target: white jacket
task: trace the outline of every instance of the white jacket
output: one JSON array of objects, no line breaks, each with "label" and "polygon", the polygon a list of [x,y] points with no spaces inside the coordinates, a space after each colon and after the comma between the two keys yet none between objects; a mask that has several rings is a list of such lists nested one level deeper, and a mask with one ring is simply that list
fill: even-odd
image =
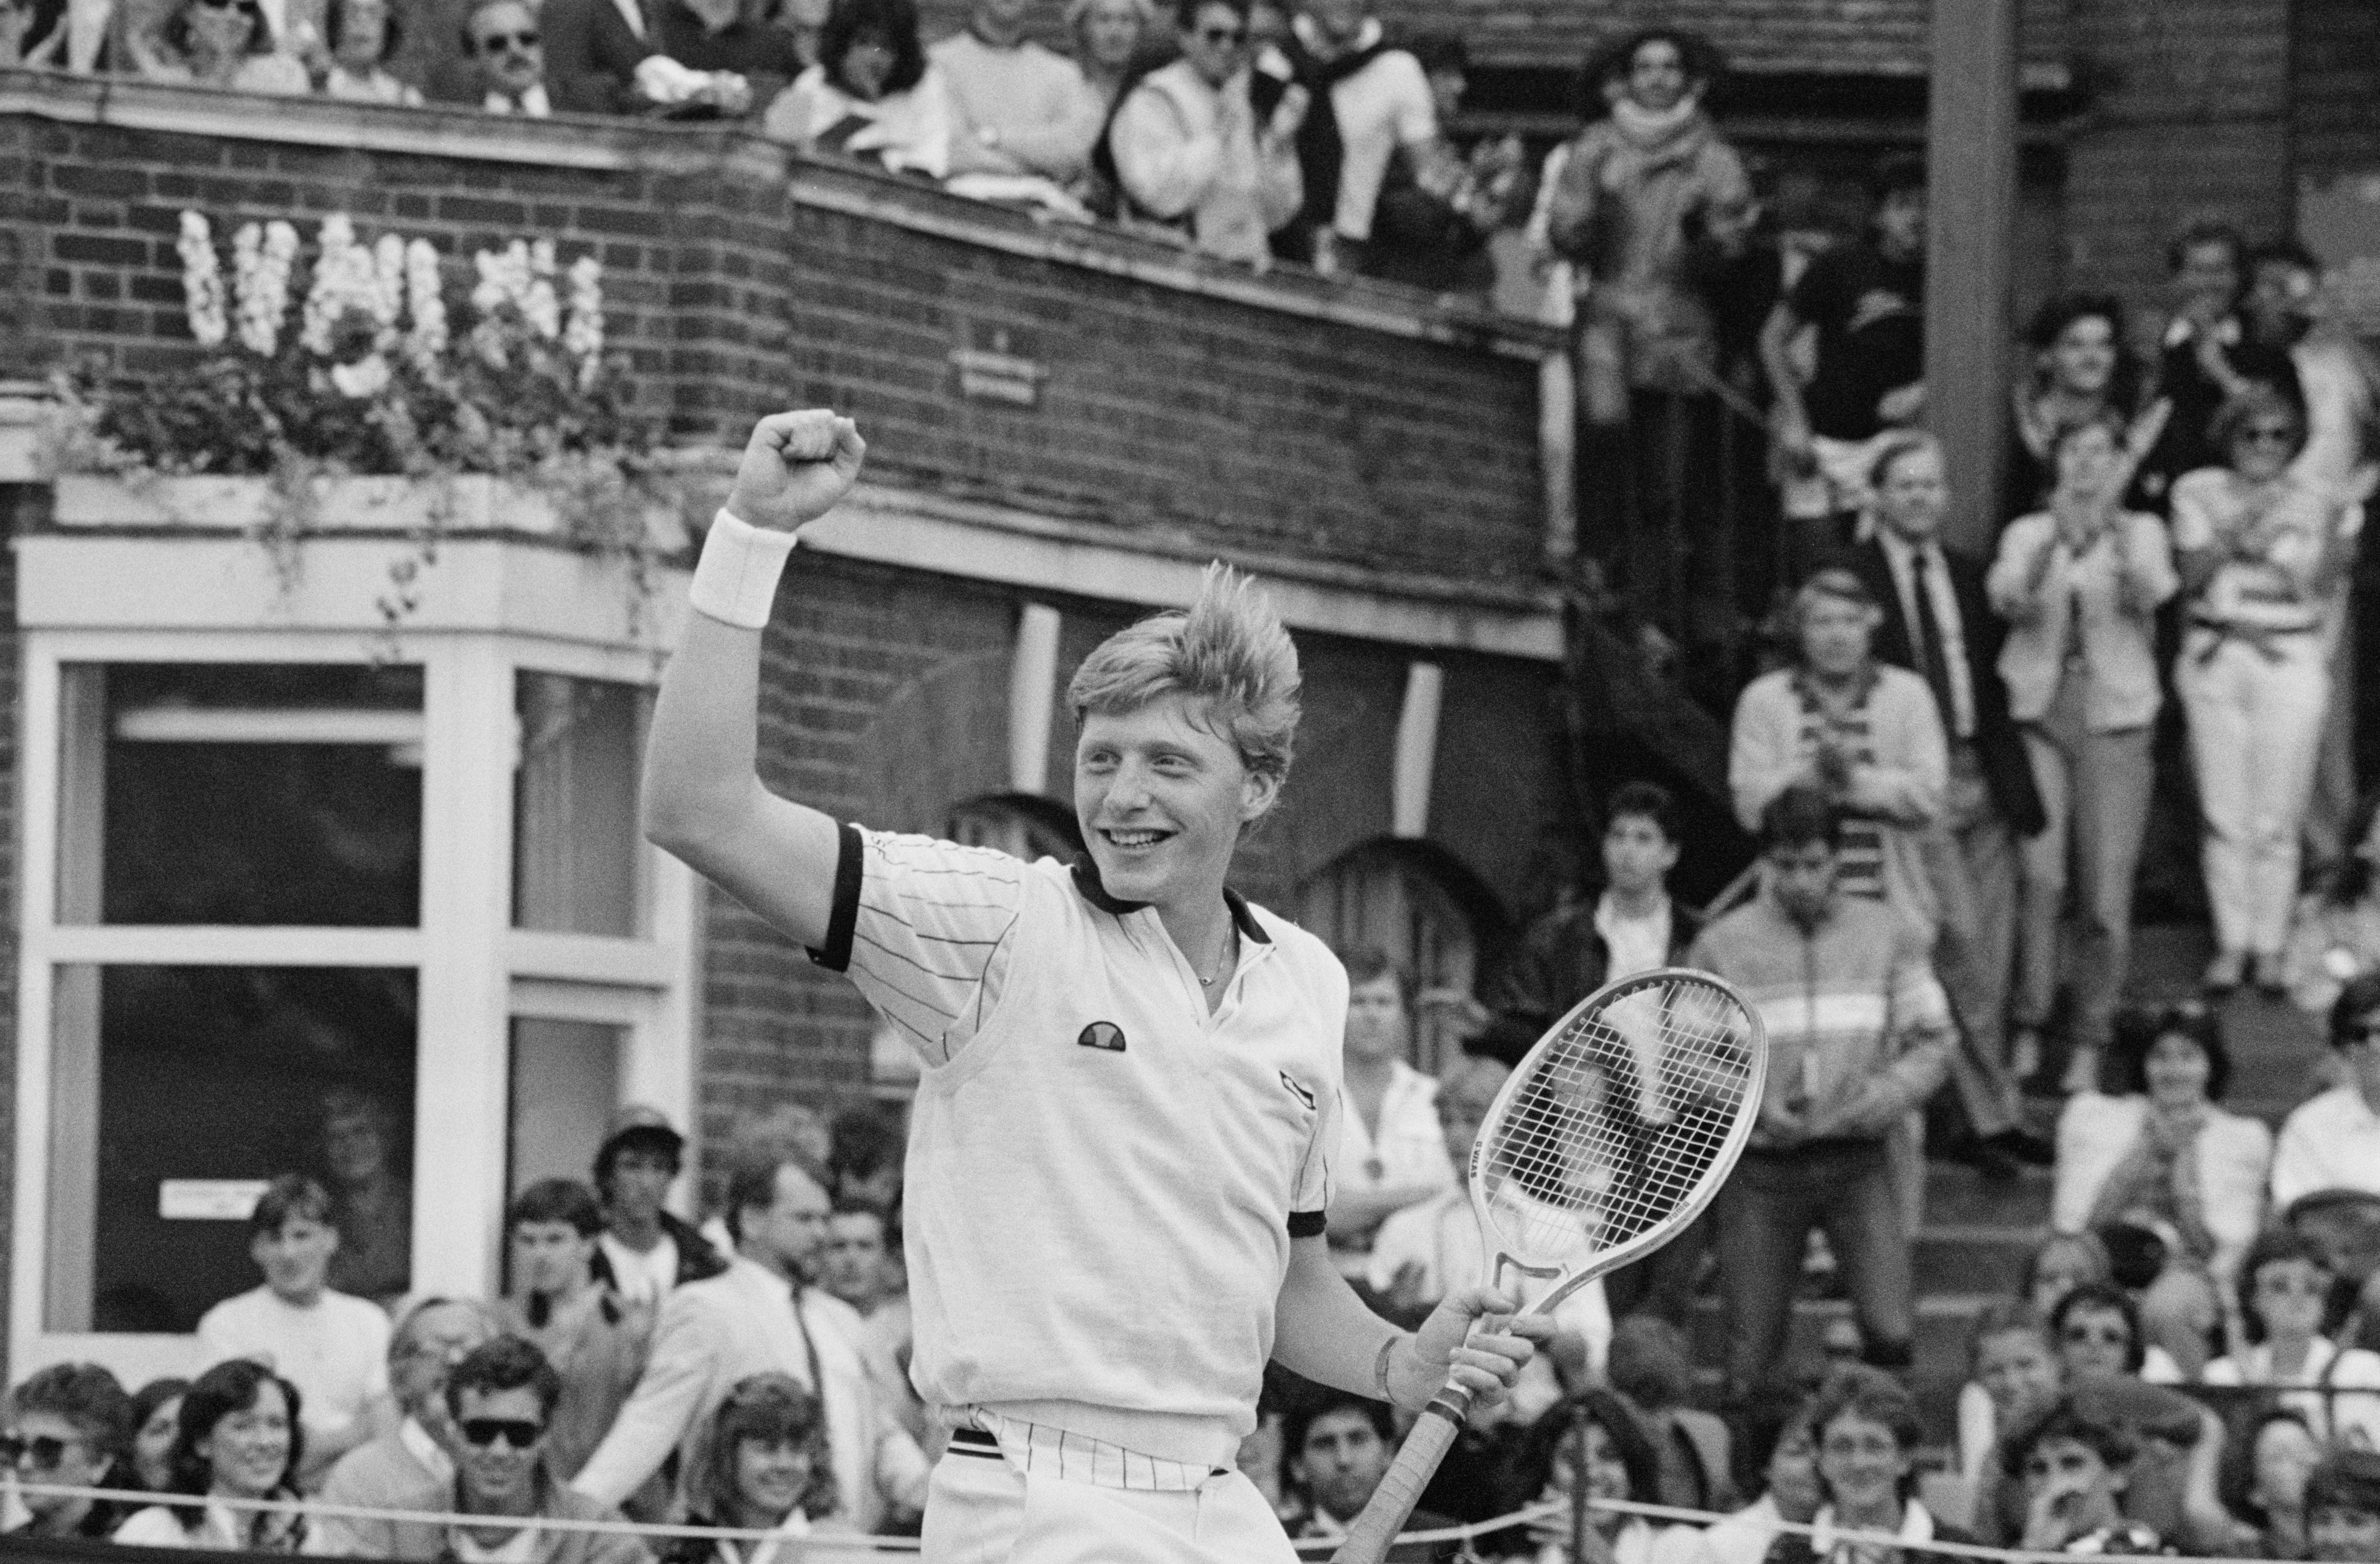
[{"label": "white jacket", "polygon": [[[2264,1122],[2212,1108],[2195,1143],[2204,1224],[2217,1244],[2211,1268],[2227,1282],[2259,1230],[2274,1143]],[[2060,1117],[2057,1134],[2057,1160],[2051,1216],[2054,1230],[2064,1234],[2083,1231],[2106,1182],[2143,1134],[2149,1105],[2146,1097],[2083,1092],[2070,1098]]]},{"label": "white jacket", "polygon": [[800,1322],[795,1322],[788,1283],[758,1263],[739,1255],[725,1273],[674,1289],[662,1306],[645,1371],[610,1431],[571,1485],[614,1507],[657,1470],[674,1449],[681,1452],[681,1479],[700,1469],[710,1425],[733,1387],[751,1375],[774,1371],[813,1384],[803,1324],[816,1351],[839,1496],[837,1516],[862,1532],[872,1532],[885,1516],[888,1499],[921,1509],[929,1468],[923,1454],[881,1402],[858,1350],[862,1318],[849,1305],[812,1287],[802,1290]]},{"label": "white jacket", "polygon": [[1268,236],[1294,217],[1303,201],[1302,179],[1292,139],[1269,140],[1258,135],[1249,94],[1249,75],[1244,69],[1220,89],[1209,84],[1185,59],[1152,72],[1133,90],[1116,114],[1108,142],[1125,192],[1136,206],[1162,220],[1185,222],[1197,249],[1253,264],[1268,257]]}]

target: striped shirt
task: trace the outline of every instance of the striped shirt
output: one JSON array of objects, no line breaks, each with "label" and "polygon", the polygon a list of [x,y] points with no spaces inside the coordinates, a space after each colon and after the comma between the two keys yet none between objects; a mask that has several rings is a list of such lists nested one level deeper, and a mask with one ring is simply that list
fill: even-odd
[{"label": "striped shirt", "polygon": [[[1796,674],[1791,683],[1799,711],[1799,745],[1804,754],[1815,755],[1828,745],[1845,756],[1852,767],[1875,766],[1877,757],[1869,709],[1877,681],[1872,676],[1861,685],[1851,703],[1832,704],[1813,681]],[[1845,811],[1842,818],[1837,859],[1837,886],[1843,893],[1878,900],[1884,899],[1884,827],[1874,816]]]},{"label": "striped shirt", "polygon": [[[1735,987],[1764,1022],[1771,1051],[1765,1102],[1820,1123],[1849,1103],[1874,1097],[1875,1111],[1862,1116],[1877,1126],[1929,1097],[1947,1074],[1952,1034],[1949,1008],[1918,935],[1880,903],[1838,895],[1827,917],[1807,930],[1786,913],[1765,886],[1758,897],[1705,928],[1684,964],[1711,973]],[[1877,1139],[1879,1127],[1853,1132],[1854,1138]],[[1751,1144],[1762,1146],[1765,1134],[1755,1128]]]},{"label": "striped shirt", "polygon": [[1215,1009],[1154,909],[1108,897],[1090,865],[1026,864],[994,851],[845,828],[822,964],[847,974],[926,1065],[914,1105],[905,1173],[905,1231],[916,1330],[912,1381],[928,1402],[1032,1425],[1158,1461],[1227,1467],[1254,1418],[1293,1239],[1321,1234],[1340,1139],[1342,1049],[1348,988],[1344,971],[1319,940],[1225,891],[1241,952]]}]

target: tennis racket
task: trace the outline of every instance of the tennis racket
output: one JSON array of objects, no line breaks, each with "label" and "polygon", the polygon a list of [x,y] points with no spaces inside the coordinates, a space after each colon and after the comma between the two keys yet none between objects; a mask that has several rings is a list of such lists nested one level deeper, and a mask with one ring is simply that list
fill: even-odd
[{"label": "tennis racket", "polygon": [[[1705,973],[1672,967],[1609,984],[1577,1005],[1532,1048],[1491,1105],[1469,1158],[1470,1194],[1482,1232],[1486,1278],[1500,1289],[1515,1276],[1549,1282],[1527,1312],[1548,1315],[1585,1283],[1655,1251],[1679,1234],[1710,1202],[1743,1150],[1759,1109],[1768,1060],[1762,1022],[1730,986]],[[1451,1379],[1428,1406],[1333,1558],[1333,1564],[1381,1564],[1462,1425],[1472,1394]]]}]

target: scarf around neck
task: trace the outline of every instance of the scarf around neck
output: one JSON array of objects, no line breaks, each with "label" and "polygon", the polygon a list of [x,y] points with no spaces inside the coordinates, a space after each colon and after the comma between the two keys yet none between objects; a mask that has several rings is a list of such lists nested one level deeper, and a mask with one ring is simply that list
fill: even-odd
[{"label": "scarf around neck", "polygon": [[1640,150],[1649,152],[1668,152],[1700,130],[1705,123],[1699,111],[1700,93],[1689,92],[1668,111],[1652,111],[1621,95],[1610,107],[1610,119],[1622,137]]}]

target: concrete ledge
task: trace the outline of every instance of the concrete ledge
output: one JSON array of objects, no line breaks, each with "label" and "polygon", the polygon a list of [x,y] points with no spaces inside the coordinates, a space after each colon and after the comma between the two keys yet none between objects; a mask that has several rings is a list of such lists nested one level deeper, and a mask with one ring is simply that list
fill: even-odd
[{"label": "concrete ledge", "polygon": [[788,180],[795,202],[1009,253],[1093,270],[1177,291],[1408,337],[1536,360],[1562,350],[1559,333],[1465,302],[1438,300],[1416,291],[1363,279],[1324,279],[1302,268],[1278,267],[1264,274],[1122,230],[1044,219],[957,196],[844,159],[805,155],[746,130],[577,115],[530,121],[444,104],[420,108],[254,95],[40,71],[0,70],[0,115],[253,142],[270,142],[568,168],[683,175],[720,173],[762,184]]}]

